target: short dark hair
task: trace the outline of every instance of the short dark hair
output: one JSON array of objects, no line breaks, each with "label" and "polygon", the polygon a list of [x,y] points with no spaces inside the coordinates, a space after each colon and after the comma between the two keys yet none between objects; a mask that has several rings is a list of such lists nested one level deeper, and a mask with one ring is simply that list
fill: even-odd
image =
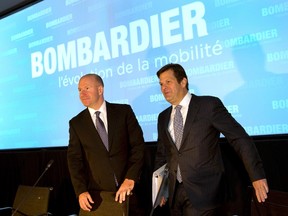
[{"label": "short dark hair", "polygon": [[164,66],[160,69],[157,72],[158,79],[159,77],[160,79],[160,75],[164,72],[170,69],[174,72],[174,75],[177,80],[178,84],[179,83],[184,79],[182,78],[186,78],[187,80],[186,89],[189,90],[188,78],[184,68],[179,64],[171,63],[168,64]]}]

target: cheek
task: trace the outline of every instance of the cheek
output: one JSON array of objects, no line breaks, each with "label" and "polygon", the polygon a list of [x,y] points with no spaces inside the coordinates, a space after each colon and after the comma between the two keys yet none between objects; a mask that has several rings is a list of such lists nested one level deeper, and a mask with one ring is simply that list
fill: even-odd
[{"label": "cheek", "polygon": [[79,93],[79,98],[80,98],[84,96],[85,96],[84,92],[80,92],[82,93]]}]

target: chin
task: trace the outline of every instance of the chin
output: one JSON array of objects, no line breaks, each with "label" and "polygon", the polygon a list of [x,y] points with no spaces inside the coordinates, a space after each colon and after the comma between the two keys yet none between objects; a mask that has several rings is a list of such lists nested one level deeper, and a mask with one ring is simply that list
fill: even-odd
[{"label": "chin", "polygon": [[172,102],[171,98],[169,97],[165,97],[166,101],[170,103]]}]

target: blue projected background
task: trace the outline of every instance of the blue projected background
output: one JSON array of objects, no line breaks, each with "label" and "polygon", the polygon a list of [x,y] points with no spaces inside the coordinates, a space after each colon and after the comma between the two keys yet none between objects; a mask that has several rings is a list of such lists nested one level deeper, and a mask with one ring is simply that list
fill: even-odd
[{"label": "blue projected background", "polygon": [[68,121],[84,108],[78,97],[77,85],[80,77],[87,73],[98,73],[105,81],[105,99],[111,102],[126,103],[131,105],[143,130],[146,141],[157,141],[157,118],[159,113],[169,105],[162,96],[156,75],[158,69],[168,63],[181,63],[189,76],[189,91],[198,95],[212,95],[220,97],[229,111],[244,127],[250,135],[288,134],[288,96],[287,92],[288,74],[288,30],[287,26],[288,6],[287,1],[251,0],[177,1],[141,1],[93,0],[73,0],[59,1],[45,0],[0,20],[0,95],[1,99],[0,114],[0,149],[38,148],[47,147],[68,146]]}]

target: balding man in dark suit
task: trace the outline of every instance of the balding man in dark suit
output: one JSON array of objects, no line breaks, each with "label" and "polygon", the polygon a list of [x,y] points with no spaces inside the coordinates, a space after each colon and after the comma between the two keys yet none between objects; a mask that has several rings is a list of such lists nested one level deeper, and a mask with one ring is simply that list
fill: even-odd
[{"label": "balding man in dark suit", "polygon": [[[210,96],[197,96],[188,92],[188,79],[184,69],[180,64],[168,64],[163,67],[157,72],[162,92],[165,98],[172,106],[160,113],[158,119],[158,145],[155,163],[155,170],[167,162],[169,169],[169,201],[170,211],[172,216],[190,216],[209,215],[218,216],[220,209],[224,202],[225,194],[225,184],[223,180],[224,172],[224,168],[218,142],[221,133],[225,136],[230,144],[242,160],[251,180],[259,202],[264,202],[267,197],[268,189],[268,185],[266,180],[262,162],[251,138],[247,134],[243,128],[228,112],[222,103],[218,98]],[[165,204],[166,200],[163,197],[161,205]]]},{"label": "balding man in dark suit", "polygon": [[83,105],[88,107],[69,121],[69,131],[70,135],[67,156],[69,169],[73,186],[79,201],[80,209],[79,216],[104,216],[108,215],[119,216],[125,215],[127,210],[125,201],[135,186],[135,182],[139,180],[141,169],[143,164],[144,144],[143,134],[135,115],[129,105],[108,103],[104,99],[104,86],[103,81],[100,76],[93,74],[88,74],[81,77],[78,87],[80,99]]}]

